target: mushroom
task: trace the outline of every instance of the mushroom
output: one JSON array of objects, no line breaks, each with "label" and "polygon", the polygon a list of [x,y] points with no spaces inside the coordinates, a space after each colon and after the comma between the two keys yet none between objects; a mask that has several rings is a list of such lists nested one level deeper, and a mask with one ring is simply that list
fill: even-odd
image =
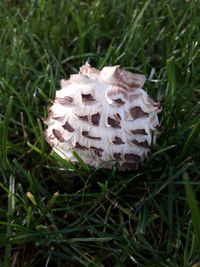
[{"label": "mushroom", "polygon": [[100,71],[87,64],[81,67],[79,74],[71,75],[69,80],[61,80],[61,90],[57,91],[53,105],[49,108],[49,116],[44,122],[48,126],[45,132],[46,141],[52,146],[54,151],[64,158],[73,162],[78,162],[72,151],[76,151],[80,156],[89,166],[98,167],[103,164],[104,168],[111,168],[115,160],[119,160],[119,170],[136,170],[139,166],[149,154],[151,147],[161,130],[157,115],[161,110],[159,102],[152,100],[142,88],[146,80],[144,75],[136,74],[123,70],[118,66],[113,66],[105,67]]}]

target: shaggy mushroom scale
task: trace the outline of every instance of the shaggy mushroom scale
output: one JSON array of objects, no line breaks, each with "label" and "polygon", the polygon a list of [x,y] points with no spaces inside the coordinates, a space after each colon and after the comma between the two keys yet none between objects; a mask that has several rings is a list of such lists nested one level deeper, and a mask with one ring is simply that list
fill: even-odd
[{"label": "shaggy mushroom scale", "polygon": [[104,168],[112,168],[114,160],[118,160],[120,165],[119,170],[135,170],[149,154],[151,147],[161,130],[157,115],[161,111],[159,102],[152,100],[142,88],[145,82],[145,76],[120,69],[120,66],[105,67],[100,71],[87,64],[81,67],[79,74],[71,75],[69,80],[61,80],[61,90],[57,91],[53,105],[49,108],[49,116],[44,122],[48,126],[45,132],[45,137],[47,141],[60,156],[73,162],[77,161],[72,152],[76,151],[87,164],[93,167],[98,167],[103,164]]}]

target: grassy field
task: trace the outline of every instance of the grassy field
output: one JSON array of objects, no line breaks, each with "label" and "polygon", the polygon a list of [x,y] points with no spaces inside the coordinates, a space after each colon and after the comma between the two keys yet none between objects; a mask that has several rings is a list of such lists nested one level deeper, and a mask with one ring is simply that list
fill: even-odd
[{"label": "grassy field", "polygon": [[[200,2],[179,0],[99,0],[75,1],[32,0],[28,1],[12,0],[1,0],[0,5],[0,186],[0,266],[8,267],[43,266],[73,267],[77,266],[102,267],[139,266],[158,267],[162,266],[187,267],[194,265],[200,260],[200,217],[198,200],[200,185],[200,47]],[[144,87],[150,96],[161,101],[163,109],[159,116],[164,129],[150,157],[139,171],[119,173],[116,168],[109,171],[101,169],[90,171],[84,167],[71,167],[70,163],[62,160],[55,154],[51,154],[51,149],[44,139],[43,132],[45,128],[43,120],[47,115],[47,109],[59,88],[59,80],[79,71],[79,67],[87,61],[97,69],[109,65],[120,65],[125,69],[146,75],[148,79]]]}]

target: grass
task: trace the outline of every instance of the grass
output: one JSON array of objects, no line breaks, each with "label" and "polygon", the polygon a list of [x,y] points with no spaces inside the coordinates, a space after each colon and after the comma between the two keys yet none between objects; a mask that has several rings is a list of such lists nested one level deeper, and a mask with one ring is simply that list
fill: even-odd
[{"label": "grass", "polygon": [[[188,267],[200,261],[199,248],[200,241],[199,220],[200,134],[200,107],[199,103],[200,89],[200,48],[199,43],[200,6],[198,1],[168,0],[146,0],[136,1],[132,0],[56,1],[35,0],[29,1],[6,0],[0,2],[0,44],[0,173],[0,266],[92,266],[146,266],[150,267],[165,266],[181,266]],[[152,154],[139,171],[121,173],[117,171],[117,166],[109,171],[102,169],[92,170],[80,160],[80,168],[62,160],[57,154],[50,154],[50,149],[43,136],[44,125],[42,121],[47,115],[47,109],[59,87],[59,80],[77,72],[79,68],[87,60],[95,67],[120,64],[125,69],[145,74],[148,79],[144,88],[153,98],[161,100],[163,110],[159,117],[165,130],[159,138]]]}]

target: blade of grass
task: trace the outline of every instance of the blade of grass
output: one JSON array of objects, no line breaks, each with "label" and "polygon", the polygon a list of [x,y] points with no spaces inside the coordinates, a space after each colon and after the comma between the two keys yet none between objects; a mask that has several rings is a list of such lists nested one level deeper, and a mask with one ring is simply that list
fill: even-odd
[{"label": "blade of grass", "polygon": [[76,168],[71,162],[64,159],[55,152],[53,150],[51,153],[51,156],[59,162],[61,163],[69,169],[74,170],[76,170]]},{"label": "blade of grass", "polygon": [[88,166],[78,154],[76,151],[73,151],[73,154],[74,156],[78,161],[83,168],[84,169],[88,171],[91,171],[90,167]]},{"label": "blade of grass", "polygon": [[12,95],[9,99],[6,110],[4,119],[3,132],[1,142],[2,140],[2,156],[5,163],[5,165],[8,169],[12,171],[12,168],[8,159],[8,134],[9,122],[11,115],[13,99]]},{"label": "blade of grass", "polygon": [[186,182],[185,186],[186,194],[187,201],[191,212],[192,222],[194,229],[195,236],[195,240],[197,252],[200,261],[200,258],[200,220],[200,212],[198,203],[196,199],[195,194],[189,182],[189,177],[188,173],[185,172],[183,176],[183,178]]},{"label": "blade of grass", "polygon": [[40,136],[36,127],[32,116],[28,108],[25,103],[24,104],[23,98],[20,94],[20,93],[16,92],[18,91],[12,87],[7,80],[3,78],[4,79],[2,79],[5,84],[11,91],[12,92],[16,95],[20,102],[26,112],[28,118],[32,128],[33,132],[35,135],[39,143],[40,143]]},{"label": "blade of grass", "polygon": [[176,145],[171,145],[169,146],[164,148],[159,150],[159,151],[156,152],[152,154],[145,164],[145,168],[149,168],[152,161],[156,159],[158,156],[164,152],[176,147]]},{"label": "blade of grass", "polygon": [[[192,129],[184,145],[181,153],[181,158],[179,159],[183,160],[188,154],[192,146],[192,145],[199,134],[200,130],[200,115],[197,116],[198,120],[196,123],[197,124],[194,124]],[[196,119],[197,118],[193,119],[196,120]]]},{"label": "blade of grass", "polygon": [[[11,223],[11,219],[13,215],[15,207],[15,196],[14,198],[15,190],[15,180],[14,176],[10,176],[9,183],[9,188],[8,201],[7,218],[8,223]],[[11,253],[12,248],[11,244],[9,241],[10,238],[12,234],[12,228],[9,224],[7,225],[6,236],[7,241],[6,243],[4,257],[4,267],[9,267],[10,265],[11,256],[12,252]]]}]

